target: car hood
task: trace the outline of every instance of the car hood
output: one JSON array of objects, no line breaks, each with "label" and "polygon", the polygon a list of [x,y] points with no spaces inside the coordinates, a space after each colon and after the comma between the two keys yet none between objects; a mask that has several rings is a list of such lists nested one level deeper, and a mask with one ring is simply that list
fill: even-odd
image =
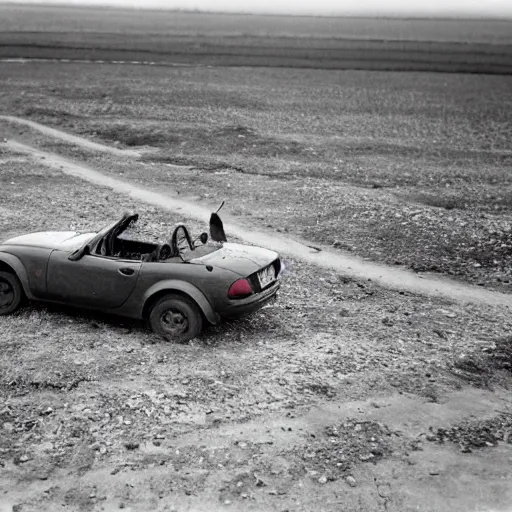
[{"label": "car hood", "polygon": [[12,238],[3,242],[3,245],[12,245],[38,247],[50,249],[73,250],[82,246],[86,241],[94,236],[94,233],[79,234],[72,231],[67,231],[63,232],[41,232],[33,233]]},{"label": "car hood", "polygon": [[235,272],[245,278],[260,269],[270,264],[279,257],[278,253],[263,248],[245,245],[230,243],[224,243],[218,250],[204,256],[191,260],[192,263],[201,263],[218,267]]}]

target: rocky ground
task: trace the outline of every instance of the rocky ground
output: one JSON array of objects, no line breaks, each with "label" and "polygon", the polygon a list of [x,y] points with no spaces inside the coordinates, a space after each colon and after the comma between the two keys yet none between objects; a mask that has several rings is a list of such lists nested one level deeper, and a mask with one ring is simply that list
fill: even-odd
[{"label": "rocky ground", "polygon": [[[381,288],[370,281],[356,280],[297,261],[290,261],[279,299],[248,319],[207,329],[200,337],[185,345],[167,345],[138,323],[70,309],[31,304],[13,316],[0,318],[1,359],[0,364],[0,504],[5,510],[40,511],[64,507],[71,510],[340,510],[466,510],[469,503],[498,508],[510,503],[510,432],[511,402],[510,315],[507,308],[455,303]],[[161,238],[175,221],[167,213],[33,163],[28,157],[2,149],[0,156],[0,239],[31,231],[55,229],[96,230],[126,210],[139,211],[143,233]],[[190,222],[195,233],[203,227]]]},{"label": "rocky ground", "polygon": [[143,159],[128,164],[105,156],[81,154],[81,150],[52,140],[40,141],[43,147],[92,161],[95,167],[147,187],[179,189],[180,193],[216,207],[225,198],[232,214],[276,232],[280,231],[362,257],[415,269],[417,273],[434,272],[492,289],[510,292],[512,280],[511,211],[511,157],[510,77],[455,74],[249,68],[171,68],[98,65],[62,64],[54,63],[17,65],[2,63],[0,106],[4,112],[31,119],[115,148],[145,151]]}]

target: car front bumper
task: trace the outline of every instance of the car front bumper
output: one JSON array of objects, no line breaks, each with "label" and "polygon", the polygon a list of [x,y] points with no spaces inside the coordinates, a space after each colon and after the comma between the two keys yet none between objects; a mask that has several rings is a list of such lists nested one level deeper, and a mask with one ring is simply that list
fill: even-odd
[{"label": "car front bumper", "polygon": [[237,318],[249,315],[262,307],[275,297],[280,287],[280,281],[276,281],[272,286],[262,292],[250,296],[244,299],[234,300],[230,301],[229,305],[219,312],[219,315],[223,318]]}]

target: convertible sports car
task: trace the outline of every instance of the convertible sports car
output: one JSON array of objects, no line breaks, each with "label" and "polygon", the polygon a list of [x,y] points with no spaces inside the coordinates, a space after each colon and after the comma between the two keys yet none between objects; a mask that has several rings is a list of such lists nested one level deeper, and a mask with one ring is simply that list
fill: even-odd
[{"label": "convertible sports car", "polygon": [[225,318],[244,316],[260,308],[275,296],[280,286],[282,264],[278,253],[266,249],[226,242],[220,218],[214,213],[210,221],[210,241],[206,232],[193,241],[184,224],[176,225],[167,243],[140,242],[131,235],[139,214],[125,214],[121,219],[96,233],[56,232],[43,232],[24,235],[0,243],[0,315],[12,313],[27,299],[53,302],[100,310],[138,319],[145,319],[153,330],[167,340],[182,342],[192,339],[200,333],[205,322],[216,324]]}]

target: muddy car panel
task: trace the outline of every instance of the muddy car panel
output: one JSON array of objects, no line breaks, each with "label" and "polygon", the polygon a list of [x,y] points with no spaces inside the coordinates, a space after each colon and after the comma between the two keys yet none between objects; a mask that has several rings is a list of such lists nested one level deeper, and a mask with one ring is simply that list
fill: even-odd
[{"label": "muddy car panel", "polygon": [[123,310],[130,311],[129,316],[142,317],[148,300],[156,295],[166,291],[170,292],[175,291],[185,293],[195,300],[202,310],[206,318],[213,324],[218,323],[220,316],[216,313],[225,304],[229,287],[235,280],[239,278],[238,274],[228,270],[217,268],[208,269],[205,265],[199,265],[175,261],[170,263],[164,262],[144,262],[140,273],[137,287],[129,301],[124,305]]},{"label": "muddy car panel", "polygon": [[19,279],[26,296],[30,299],[35,298],[30,288],[27,272],[21,260],[16,256],[8,252],[8,246],[0,246],[0,269],[12,269]]},{"label": "muddy car panel", "polygon": [[198,258],[191,261],[210,265],[221,268],[228,269],[239,274],[242,277],[246,277],[263,268],[269,265],[278,258],[278,253],[263,248],[231,243],[225,243],[218,250],[207,255]]},{"label": "muddy car panel", "polygon": [[229,300],[223,309],[220,317],[224,319],[235,318],[246,316],[261,308],[273,298],[276,296],[280,286],[280,282],[276,281],[271,286],[260,292],[254,294],[244,299]]},{"label": "muddy car panel", "polygon": [[64,242],[73,238],[78,234],[72,231],[68,231],[66,232],[43,232],[33,233],[12,238],[4,242],[4,244],[9,245],[54,249],[59,248]]},{"label": "muddy car panel", "polygon": [[50,300],[56,300],[76,304],[80,306],[113,309],[119,308],[128,300],[136,286],[142,261],[124,260],[94,255],[85,255],[78,261],[69,261],[69,252],[54,250],[50,255],[47,274],[47,295]]},{"label": "muddy car panel", "polygon": [[[47,248],[40,248],[35,246],[13,245],[0,245],[0,254],[6,253],[15,257],[19,263],[23,266],[25,273],[17,274],[28,297],[39,298],[44,298],[47,292],[46,279],[47,263],[52,250]],[[0,257],[5,263],[9,264],[8,259]]]}]

